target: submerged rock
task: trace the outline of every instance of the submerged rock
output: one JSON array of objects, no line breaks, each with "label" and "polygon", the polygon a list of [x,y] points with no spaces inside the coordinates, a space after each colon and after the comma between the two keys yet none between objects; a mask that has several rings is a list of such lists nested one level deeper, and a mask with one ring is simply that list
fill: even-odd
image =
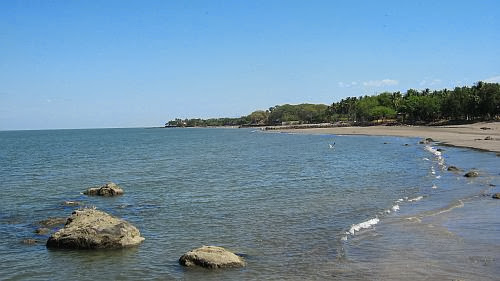
[{"label": "submerged rock", "polygon": [[56,248],[83,249],[123,248],[137,245],[141,243],[144,239],[140,234],[139,230],[131,224],[121,219],[112,216],[102,211],[88,208],[86,209],[78,210],[73,213],[64,227],[51,235],[46,244],[47,247]]},{"label": "submerged rock", "polygon": [[119,186],[114,183],[111,182],[99,187],[90,188],[83,192],[83,194],[93,196],[112,196],[121,195],[125,192]]},{"label": "submerged rock", "polygon": [[76,201],[66,201],[62,203],[62,205],[67,206],[78,206],[83,205],[80,202]]},{"label": "submerged rock", "polygon": [[179,263],[184,266],[197,266],[214,269],[214,268],[237,267],[241,267],[245,266],[244,260],[239,256],[221,247],[213,246],[203,246],[188,252],[180,257]]},{"label": "submerged rock", "polygon": [[62,225],[66,223],[67,222],[67,218],[50,218],[37,222],[44,227],[53,227],[58,225]]},{"label": "submerged rock", "polygon": [[497,193],[493,194],[492,198],[496,199],[500,199],[500,193]]},{"label": "submerged rock", "polygon": [[448,171],[457,172],[458,172],[462,170],[455,166],[449,166],[447,169]]},{"label": "submerged rock", "polygon": [[35,232],[36,234],[43,235],[48,234],[50,231],[50,229],[43,227],[36,229]]},{"label": "submerged rock", "polygon": [[22,242],[23,244],[30,245],[34,245],[38,243],[38,240],[29,238],[27,239],[23,239]]},{"label": "submerged rock", "polygon": [[476,171],[473,170],[468,172],[463,176],[466,177],[478,177],[479,175],[480,174]]}]

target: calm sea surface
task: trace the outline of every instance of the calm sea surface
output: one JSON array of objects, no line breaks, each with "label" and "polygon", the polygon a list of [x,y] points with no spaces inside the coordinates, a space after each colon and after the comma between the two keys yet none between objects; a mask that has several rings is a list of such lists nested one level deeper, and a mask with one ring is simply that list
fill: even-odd
[{"label": "calm sea surface", "polygon": [[[0,134],[0,279],[17,280],[304,280],[452,280],[495,280],[500,266],[500,200],[491,199],[491,193],[499,191],[500,158],[494,154],[466,149],[418,144],[418,139],[387,137],[302,135],[267,133],[244,129],[98,129],[84,130],[8,131]],[[131,249],[98,251],[49,250],[44,246],[48,236],[34,234],[38,221],[51,217],[68,217],[75,208],[61,205],[68,200],[79,201],[125,219],[138,227],[146,240],[139,246]],[[203,245],[216,245],[225,247],[244,256],[248,264],[244,269],[214,270],[184,268],[176,262],[182,254]],[[89,187],[103,184],[111,180],[126,190],[123,196],[112,198],[86,197],[80,193]],[[481,173],[480,177],[472,179],[444,170],[450,164],[466,170],[476,167]],[[28,238],[40,240],[36,245],[26,245],[21,242]],[[435,148],[444,148],[441,156]],[[328,147],[335,141],[335,149]]]}]

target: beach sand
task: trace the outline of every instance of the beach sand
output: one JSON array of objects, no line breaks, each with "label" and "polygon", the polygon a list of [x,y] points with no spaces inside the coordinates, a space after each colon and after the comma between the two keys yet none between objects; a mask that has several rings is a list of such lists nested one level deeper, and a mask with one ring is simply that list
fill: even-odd
[{"label": "beach sand", "polygon": [[471,148],[500,153],[500,122],[481,122],[477,123],[464,125],[436,126],[381,126],[359,127],[312,128],[310,129],[294,129],[278,130],[281,132],[287,132],[313,134],[357,135],[390,136],[412,137],[431,138],[436,141],[446,145]]}]

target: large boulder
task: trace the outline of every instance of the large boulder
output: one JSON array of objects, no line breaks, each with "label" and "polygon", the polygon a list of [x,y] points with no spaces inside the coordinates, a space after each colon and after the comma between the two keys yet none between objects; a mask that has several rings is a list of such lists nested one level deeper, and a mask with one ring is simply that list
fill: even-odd
[{"label": "large boulder", "polygon": [[110,182],[100,187],[96,187],[90,188],[83,192],[85,195],[98,196],[112,196],[121,195],[125,192],[119,186],[114,183]]},{"label": "large boulder", "polygon": [[47,247],[56,248],[83,249],[123,248],[137,245],[141,243],[144,239],[140,234],[139,230],[131,224],[121,219],[112,216],[102,211],[89,208],[78,210],[72,213],[64,227],[51,235],[46,243]]},{"label": "large boulder", "polygon": [[213,246],[203,246],[188,252],[180,257],[179,262],[181,265],[188,266],[201,266],[201,267],[214,269],[214,268],[237,267],[241,267],[245,266],[245,262],[242,258],[235,254],[221,247]]}]

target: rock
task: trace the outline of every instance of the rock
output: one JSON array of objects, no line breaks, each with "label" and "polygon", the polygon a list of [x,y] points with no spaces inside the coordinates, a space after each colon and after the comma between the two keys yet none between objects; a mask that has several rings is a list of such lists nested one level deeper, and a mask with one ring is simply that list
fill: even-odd
[{"label": "rock", "polygon": [[467,172],[464,176],[465,177],[478,177],[479,175],[480,174],[476,171],[471,171]]},{"label": "rock", "polygon": [[483,139],[485,140],[492,140],[494,139],[490,136],[488,136]]},{"label": "rock", "polygon": [[482,127],[479,129],[484,130],[491,130],[491,128],[487,127]]},{"label": "rock", "polygon": [[22,242],[23,244],[30,245],[34,245],[38,243],[39,241],[35,239],[27,238],[29,239],[23,239]]},{"label": "rock", "polygon": [[45,227],[52,227],[65,224],[67,222],[67,218],[50,218],[37,222],[41,225]]},{"label": "rock", "polygon": [[455,166],[450,166],[447,168],[447,171],[457,172],[462,170]]},{"label": "rock", "polygon": [[436,151],[441,152],[443,152],[445,150],[441,148],[437,148]]},{"label": "rock", "polygon": [[50,229],[43,227],[36,229],[35,232],[36,234],[43,235],[48,234],[50,231]]},{"label": "rock", "polygon": [[184,266],[201,266],[201,267],[214,269],[214,268],[237,267],[241,267],[245,266],[245,262],[242,258],[235,254],[221,247],[213,246],[202,246],[202,247],[188,252],[180,257],[179,263]]},{"label": "rock", "polygon": [[492,198],[496,199],[500,199],[500,193],[497,193],[493,194]]},{"label": "rock", "polygon": [[67,206],[78,206],[83,205],[80,202],[76,201],[66,201],[62,203],[62,205]]},{"label": "rock", "polygon": [[111,182],[104,185],[105,186],[90,188],[83,192],[85,195],[98,196],[112,196],[121,195],[125,192],[119,186],[114,183]]},{"label": "rock", "polygon": [[140,244],[144,239],[140,234],[139,230],[131,224],[121,219],[112,216],[102,211],[89,208],[74,211],[65,226],[50,236],[46,244],[50,248],[87,249],[121,248],[133,246]]},{"label": "rock", "polygon": [[410,145],[406,143],[405,145],[404,143],[404,146],[408,146]]},{"label": "rock", "polygon": [[419,140],[419,144],[428,144],[432,142],[433,142],[435,141],[431,138],[428,138],[424,139],[420,141]]}]

